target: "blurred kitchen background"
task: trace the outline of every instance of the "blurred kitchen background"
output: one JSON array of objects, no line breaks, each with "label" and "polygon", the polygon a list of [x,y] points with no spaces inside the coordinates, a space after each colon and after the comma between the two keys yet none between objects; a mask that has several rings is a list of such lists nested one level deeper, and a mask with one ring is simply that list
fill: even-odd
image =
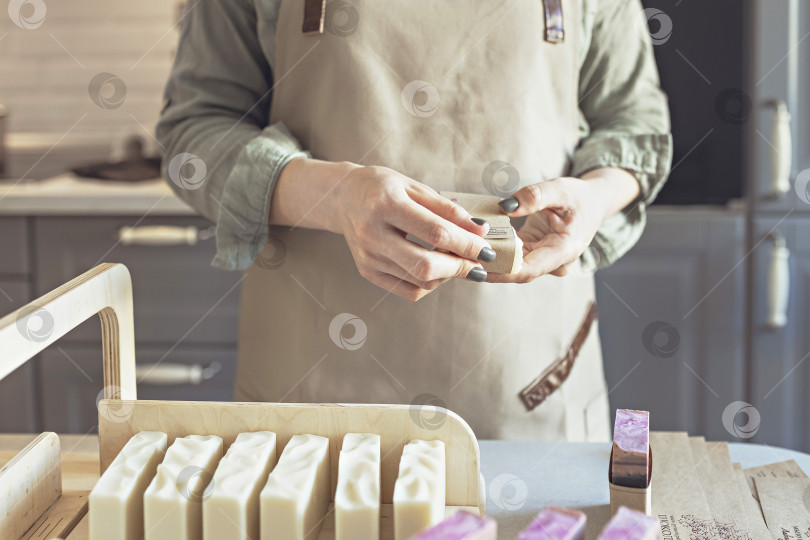
[{"label": "blurred kitchen background", "polygon": [[[650,212],[646,233],[636,248],[618,264],[596,274],[605,363],[612,407],[650,409],[655,429],[684,430],[718,440],[749,440],[810,451],[810,280],[810,12],[810,3],[800,0],[644,0],[646,13],[664,88],[670,97],[675,148],[672,177]],[[7,313],[103,261],[122,262],[130,268],[134,281],[137,352],[141,370],[140,399],[228,400],[232,397],[240,275],[209,267],[215,250],[212,225],[175,198],[155,174],[157,145],[152,136],[185,7],[171,0],[73,0],[69,2],[10,0],[8,16],[0,15],[0,193],[0,313]],[[93,432],[102,385],[99,323],[92,319],[0,383],[0,432]]]}]

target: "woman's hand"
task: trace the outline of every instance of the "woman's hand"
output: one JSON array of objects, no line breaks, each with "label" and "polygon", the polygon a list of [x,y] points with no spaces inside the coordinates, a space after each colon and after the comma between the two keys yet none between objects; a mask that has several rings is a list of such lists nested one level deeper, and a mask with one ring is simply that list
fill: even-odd
[{"label": "woman's hand", "polygon": [[607,218],[620,211],[639,195],[639,184],[633,175],[621,169],[606,168],[590,171],[581,178],[563,177],[524,187],[509,198],[500,202],[501,206],[510,217],[529,216],[517,234],[523,242],[524,261],[520,272],[513,274],[489,274],[486,281],[526,283],[546,274],[562,276],[567,274],[569,268],[588,247],[597,231]]},{"label": "woman's hand", "polygon": [[[475,281],[485,281],[487,274],[477,261],[494,261],[495,253],[483,237],[489,228],[485,221],[477,221],[464,209],[425,185],[385,167],[365,167],[349,163],[333,163],[296,158],[282,170],[271,207],[271,223],[324,229],[344,235],[361,275],[373,283],[397,295],[415,302],[451,278],[463,278]],[[432,252],[405,238],[409,234],[437,248]]]}]

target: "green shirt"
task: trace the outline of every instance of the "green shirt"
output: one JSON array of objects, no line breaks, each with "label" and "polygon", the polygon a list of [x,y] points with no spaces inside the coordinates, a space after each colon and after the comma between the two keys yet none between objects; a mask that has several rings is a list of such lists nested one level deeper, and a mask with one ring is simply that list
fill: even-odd
[{"label": "green shirt", "polygon": [[[215,223],[217,251],[213,265],[228,269],[247,269],[267,242],[269,203],[280,171],[291,158],[310,155],[281,122],[269,126],[276,29],[280,0],[199,0],[188,7],[173,68],[165,92],[165,106],[156,132],[163,154],[163,173],[178,196]],[[646,211],[666,179],[673,154],[666,96],[661,90],[650,41],[641,38],[645,14],[639,0],[580,0],[582,6],[579,99],[580,142],[572,158],[571,176],[578,176],[594,168],[615,167],[633,172],[642,187],[639,199],[603,224],[592,243],[600,259],[585,262],[603,267],[615,262],[636,243],[644,228]],[[205,165],[204,180],[191,184],[171,181],[170,164],[181,153],[196,155]],[[593,258],[595,254],[589,250],[582,257]]]}]

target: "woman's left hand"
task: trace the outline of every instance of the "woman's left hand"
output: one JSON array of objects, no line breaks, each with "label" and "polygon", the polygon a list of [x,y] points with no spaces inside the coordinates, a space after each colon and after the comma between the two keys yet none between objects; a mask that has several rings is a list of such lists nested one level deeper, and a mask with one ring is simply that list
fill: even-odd
[{"label": "woman's left hand", "polygon": [[638,197],[640,184],[632,174],[622,169],[605,168],[587,172],[582,178],[562,177],[524,187],[502,202],[501,206],[510,217],[529,216],[517,234],[523,242],[523,264],[519,272],[512,274],[488,274],[487,282],[505,282],[527,283],[546,274],[561,276],[568,274],[568,266],[576,263],[581,254],[587,249],[596,233],[607,218],[620,211]]}]

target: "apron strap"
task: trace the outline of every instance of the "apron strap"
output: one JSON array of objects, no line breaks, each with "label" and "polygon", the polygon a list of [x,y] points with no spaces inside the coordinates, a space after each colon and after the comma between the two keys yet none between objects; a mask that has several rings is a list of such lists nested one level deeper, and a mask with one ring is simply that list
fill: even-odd
[{"label": "apron strap", "polygon": [[[565,35],[563,14],[562,9],[562,0],[542,0],[544,5],[545,19],[545,41],[552,43],[560,43],[564,42]],[[326,0],[305,0],[303,27],[302,30],[304,34],[323,34],[325,14],[325,6]]]},{"label": "apron strap", "polygon": [[564,42],[565,34],[562,7],[562,0],[542,0],[544,5],[545,19],[545,41],[552,43],[560,43]]},{"label": "apron strap", "polygon": [[543,371],[543,373],[522,390],[519,395],[527,410],[531,411],[539,405],[565,382],[570,374],[575,360],[590,331],[592,325],[597,316],[596,302],[590,301],[586,314],[571,344],[564,355],[555,361]]},{"label": "apron strap", "polygon": [[326,0],[305,0],[304,11],[304,16],[302,32],[305,34],[323,34],[324,29],[325,9]]}]

